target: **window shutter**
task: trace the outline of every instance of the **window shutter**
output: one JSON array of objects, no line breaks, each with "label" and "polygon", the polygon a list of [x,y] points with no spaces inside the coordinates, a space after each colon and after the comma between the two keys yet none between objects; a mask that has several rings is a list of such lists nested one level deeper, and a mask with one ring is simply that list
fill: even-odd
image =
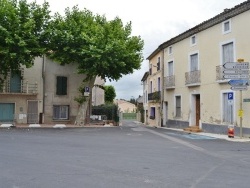
[{"label": "window shutter", "polygon": [[57,83],[56,87],[57,86],[56,90],[56,94],[59,95],[67,95],[67,77],[58,76],[57,79]]}]

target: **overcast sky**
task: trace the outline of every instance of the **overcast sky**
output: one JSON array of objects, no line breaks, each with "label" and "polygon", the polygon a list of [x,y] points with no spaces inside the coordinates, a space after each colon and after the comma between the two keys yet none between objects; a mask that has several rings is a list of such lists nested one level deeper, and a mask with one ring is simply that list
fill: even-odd
[{"label": "overcast sky", "polygon": [[[130,21],[132,22],[132,35],[140,36],[144,41],[144,48],[143,52],[145,60],[142,63],[141,70],[136,70],[133,74],[127,75],[120,79],[119,81],[107,82],[106,85],[114,85],[118,99],[125,99],[138,98],[138,96],[143,94],[141,82],[141,79],[146,71],[148,71],[148,62],[146,59],[159,45],[168,40],[204,21],[211,18],[220,13],[226,8],[231,8],[245,1],[246,0],[47,0],[50,5],[50,9],[54,12],[58,12],[63,13],[66,7],[71,7],[75,5],[78,5],[80,9],[86,8],[96,14],[105,15],[107,19],[111,20],[117,16],[122,19],[124,24]],[[45,0],[36,0],[40,4]],[[29,0],[30,3],[33,0]]]}]

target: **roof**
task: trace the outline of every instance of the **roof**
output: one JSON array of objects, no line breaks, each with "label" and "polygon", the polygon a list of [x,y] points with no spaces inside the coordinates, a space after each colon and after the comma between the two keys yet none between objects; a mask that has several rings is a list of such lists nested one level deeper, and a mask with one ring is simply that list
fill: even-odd
[{"label": "roof", "polygon": [[149,74],[148,70],[146,73],[145,71],[143,78],[142,77],[141,81],[145,81],[149,75]]},{"label": "roof", "polygon": [[230,9],[226,9],[221,13],[210,19],[199,24],[194,27],[167,41],[163,43],[155,50],[149,55],[147,59],[149,60],[154,57],[157,53],[163,49],[176,43],[197,33],[207,29],[213,26],[226,20],[236,16],[240,14],[249,10],[250,10],[250,0],[248,0]]}]

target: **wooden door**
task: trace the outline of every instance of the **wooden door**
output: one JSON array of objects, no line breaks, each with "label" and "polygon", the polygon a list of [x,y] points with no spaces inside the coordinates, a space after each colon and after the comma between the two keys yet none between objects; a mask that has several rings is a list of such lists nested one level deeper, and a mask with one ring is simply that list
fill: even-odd
[{"label": "wooden door", "polygon": [[200,95],[196,95],[196,126],[199,126],[200,114]]}]

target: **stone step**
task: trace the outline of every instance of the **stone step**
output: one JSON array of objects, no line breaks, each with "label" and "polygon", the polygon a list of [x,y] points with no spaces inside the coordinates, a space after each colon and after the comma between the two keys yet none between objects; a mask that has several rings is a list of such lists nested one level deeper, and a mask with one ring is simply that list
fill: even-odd
[{"label": "stone step", "polygon": [[202,132],[202,128],[201,130],[198,126],[192,126],[182,129],[187,132]]}]

